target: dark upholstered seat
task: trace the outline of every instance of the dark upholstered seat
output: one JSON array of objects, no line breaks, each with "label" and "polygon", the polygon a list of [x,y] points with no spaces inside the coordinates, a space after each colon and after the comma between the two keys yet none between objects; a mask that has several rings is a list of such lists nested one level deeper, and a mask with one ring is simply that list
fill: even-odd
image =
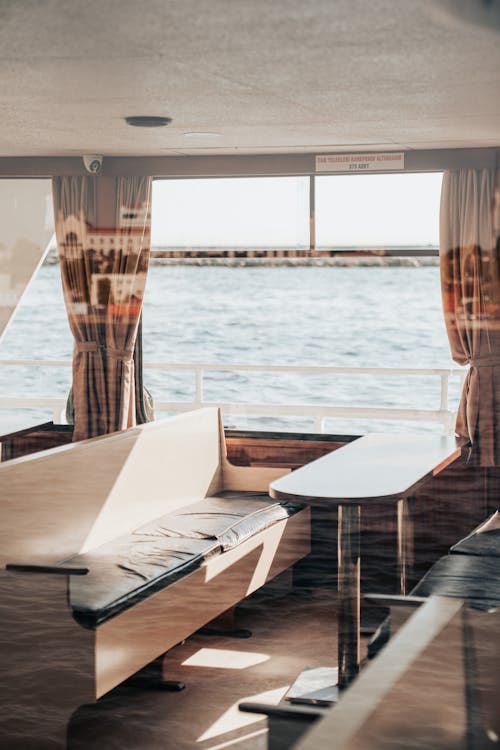
[{"label": "dark upholstered seat", "polygon": [[490,531],[471,535],[459,542],[451,548],[451,552],[455,554],[500,557],[500,529]]},{"label": "dark upholstered seat", "polygon": [[454,554],[461,554],[500,557],[500,514],[497,510],[493,515],[466,537],[451,547],[450,552]]},{"label": "dark upholstered seat", "polygon": [[253,495],[223,493],[219,496],[206,498],[199,502],[173,512],[155,522],[155,534],[195,539],[217,539],[223,551],[229,550],[251,536],[278,521],[286,518],[303,506],[293,506],[272,501],[267,494]]},{"label": "dark upholstered seat", "polygon": [[422,579],[412,591],[412,595],[425,597],[433,594],[466,599],[471,607],[485,610],[500,607],[500,560],[496,557],[469,555],[449,555],[439,560]]},{"label": "dark upholstered seat", "polygon": [[[450,554],[437,561],[411,592],[412,596],[426,597],[432,595],[438,595],[465,599],[472,608],[483,610],[487,610],[500,607],[500,561],[499,556],[489,556],[480,552],[468,554]],[[390,617],[386,617],[368,643],[368,658],[373,658],[387,642],[390,636]],[[497,532],[489,531],[479,535],[483,537]]]},{"label": "dark upholstered seat", "polygon": [[196,569],[206,559],[212,554],[219,554],[221,545],[212,540],[169,538],[157,538],[135,532],[72,559],[71,563],[88,567],[89,573],[85,576],[72,577],[70,583],[70,602],[75,619],[85,627],[93,627],[126,609]]},{"label": "dark upholstered seat", "polygon": [[90,572],[85,576],[72,576],[70,586],[70,603],[75,617],[82,625],[92,628],[196,569],[209,557],[230,549],[256,533],[300,510],[302,506],[275,503],[268,495],[244,493],[223,493],[219,497],[208,498],[165,515],[131,533],[84,554],[72,558],[64,562],[87,567]]}]

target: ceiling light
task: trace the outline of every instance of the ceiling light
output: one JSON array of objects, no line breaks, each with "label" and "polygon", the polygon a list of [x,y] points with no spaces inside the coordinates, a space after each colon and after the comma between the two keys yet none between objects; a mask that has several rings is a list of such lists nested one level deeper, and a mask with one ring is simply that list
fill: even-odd
[{"label": "ceiling light", "polygon": [[172,119],[168,117],[156,116],[130,116],[125,118],[126,124],[137,127],[149,127],[149,128],[166,126],[172,122]]}]

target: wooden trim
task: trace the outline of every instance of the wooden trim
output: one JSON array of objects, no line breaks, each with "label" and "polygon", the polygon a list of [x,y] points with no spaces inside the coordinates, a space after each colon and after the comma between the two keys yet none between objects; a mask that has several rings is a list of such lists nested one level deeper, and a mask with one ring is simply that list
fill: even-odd
[{"label": "wooden trim", "polygon": [[231,428],[226,428],[225,433],[226,439],[255,441],[254,440],[274,441],[280,445],[283,443],[287,445],[298,442],[320,442],[338,444],[344,444],[358,439],[362,435],[355,435],[324,433],[268,431],[254,430],[239,430]]},{"label": "wooden trim", "polygon": [[324,455],[345,445],[347,441],[342,441],[280,440],[260,438],[257,433],[255,438],[238,438],[226,437],[226,442],[229,460],[235,465],[257,467],[298,468]]},{"label": "wooden trim", "polygon": [[[176,156],[127,157],[104,157],[101,175],[106,176],[151,175],[162,178],[231,177],[262,176],[307,176],[315,174],[315,152],[304,154]],[[468,167],[492,166],[500,157],[500,147],[492,148],[414,150],[405,152],[405,172],[421,172]],[[62,175],[87,175],[81,157],[49,157],[0,157],[0,177],[46,177]],[[352,149],[362,153],[365,149]]]}]

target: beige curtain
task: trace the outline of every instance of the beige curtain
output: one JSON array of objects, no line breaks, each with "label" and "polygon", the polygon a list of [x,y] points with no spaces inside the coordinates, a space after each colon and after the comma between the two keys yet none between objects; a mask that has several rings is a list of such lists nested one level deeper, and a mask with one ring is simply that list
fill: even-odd
[{"label": "beige curtain", "polygon": [[462,169],[444,172],[441,202],[440,233],[441,282],[444,314],[453,359],[460,365],[470,365],[461,400],[456,427],[457,434],[471,439],[480,464],[484,466],[500,465],[500,267],[494,216],[495,186],[495,170],[491,168],[479,169]]},{"label": "beige curtain", "polygon": [[54,213],[63,287],[69,322],[75,341],[73,365],[74,419],[74,441],[124,429],[135,424],[134,347],[136,340],[149,261],[151,178],[137,177],[104,178],[100,177],[58,177],[53,180]]},{"label": "beige curtain", "polygon": [[143,376],[143,361],[142,338],[142,314],[139,322],[134,349],[134,368],[135,390],[135,402],[136,424],[143,424],[155,420],[154,401],[151,394],[144,385]]}]

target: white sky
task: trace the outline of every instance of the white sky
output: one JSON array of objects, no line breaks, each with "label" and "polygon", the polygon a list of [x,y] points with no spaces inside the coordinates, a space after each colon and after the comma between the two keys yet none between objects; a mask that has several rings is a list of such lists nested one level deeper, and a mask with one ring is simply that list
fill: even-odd
[{"label": "white sky", "polygon": [[[152,246],[309,246],[309,179],[305,177],[281,177],[277,178],[248,178],[156,180],[153,187]],[[426,174],[403,174],[324,176],[316,176],[316,246],[438,245],[439,205],[442,174],[438,173]]]}]

